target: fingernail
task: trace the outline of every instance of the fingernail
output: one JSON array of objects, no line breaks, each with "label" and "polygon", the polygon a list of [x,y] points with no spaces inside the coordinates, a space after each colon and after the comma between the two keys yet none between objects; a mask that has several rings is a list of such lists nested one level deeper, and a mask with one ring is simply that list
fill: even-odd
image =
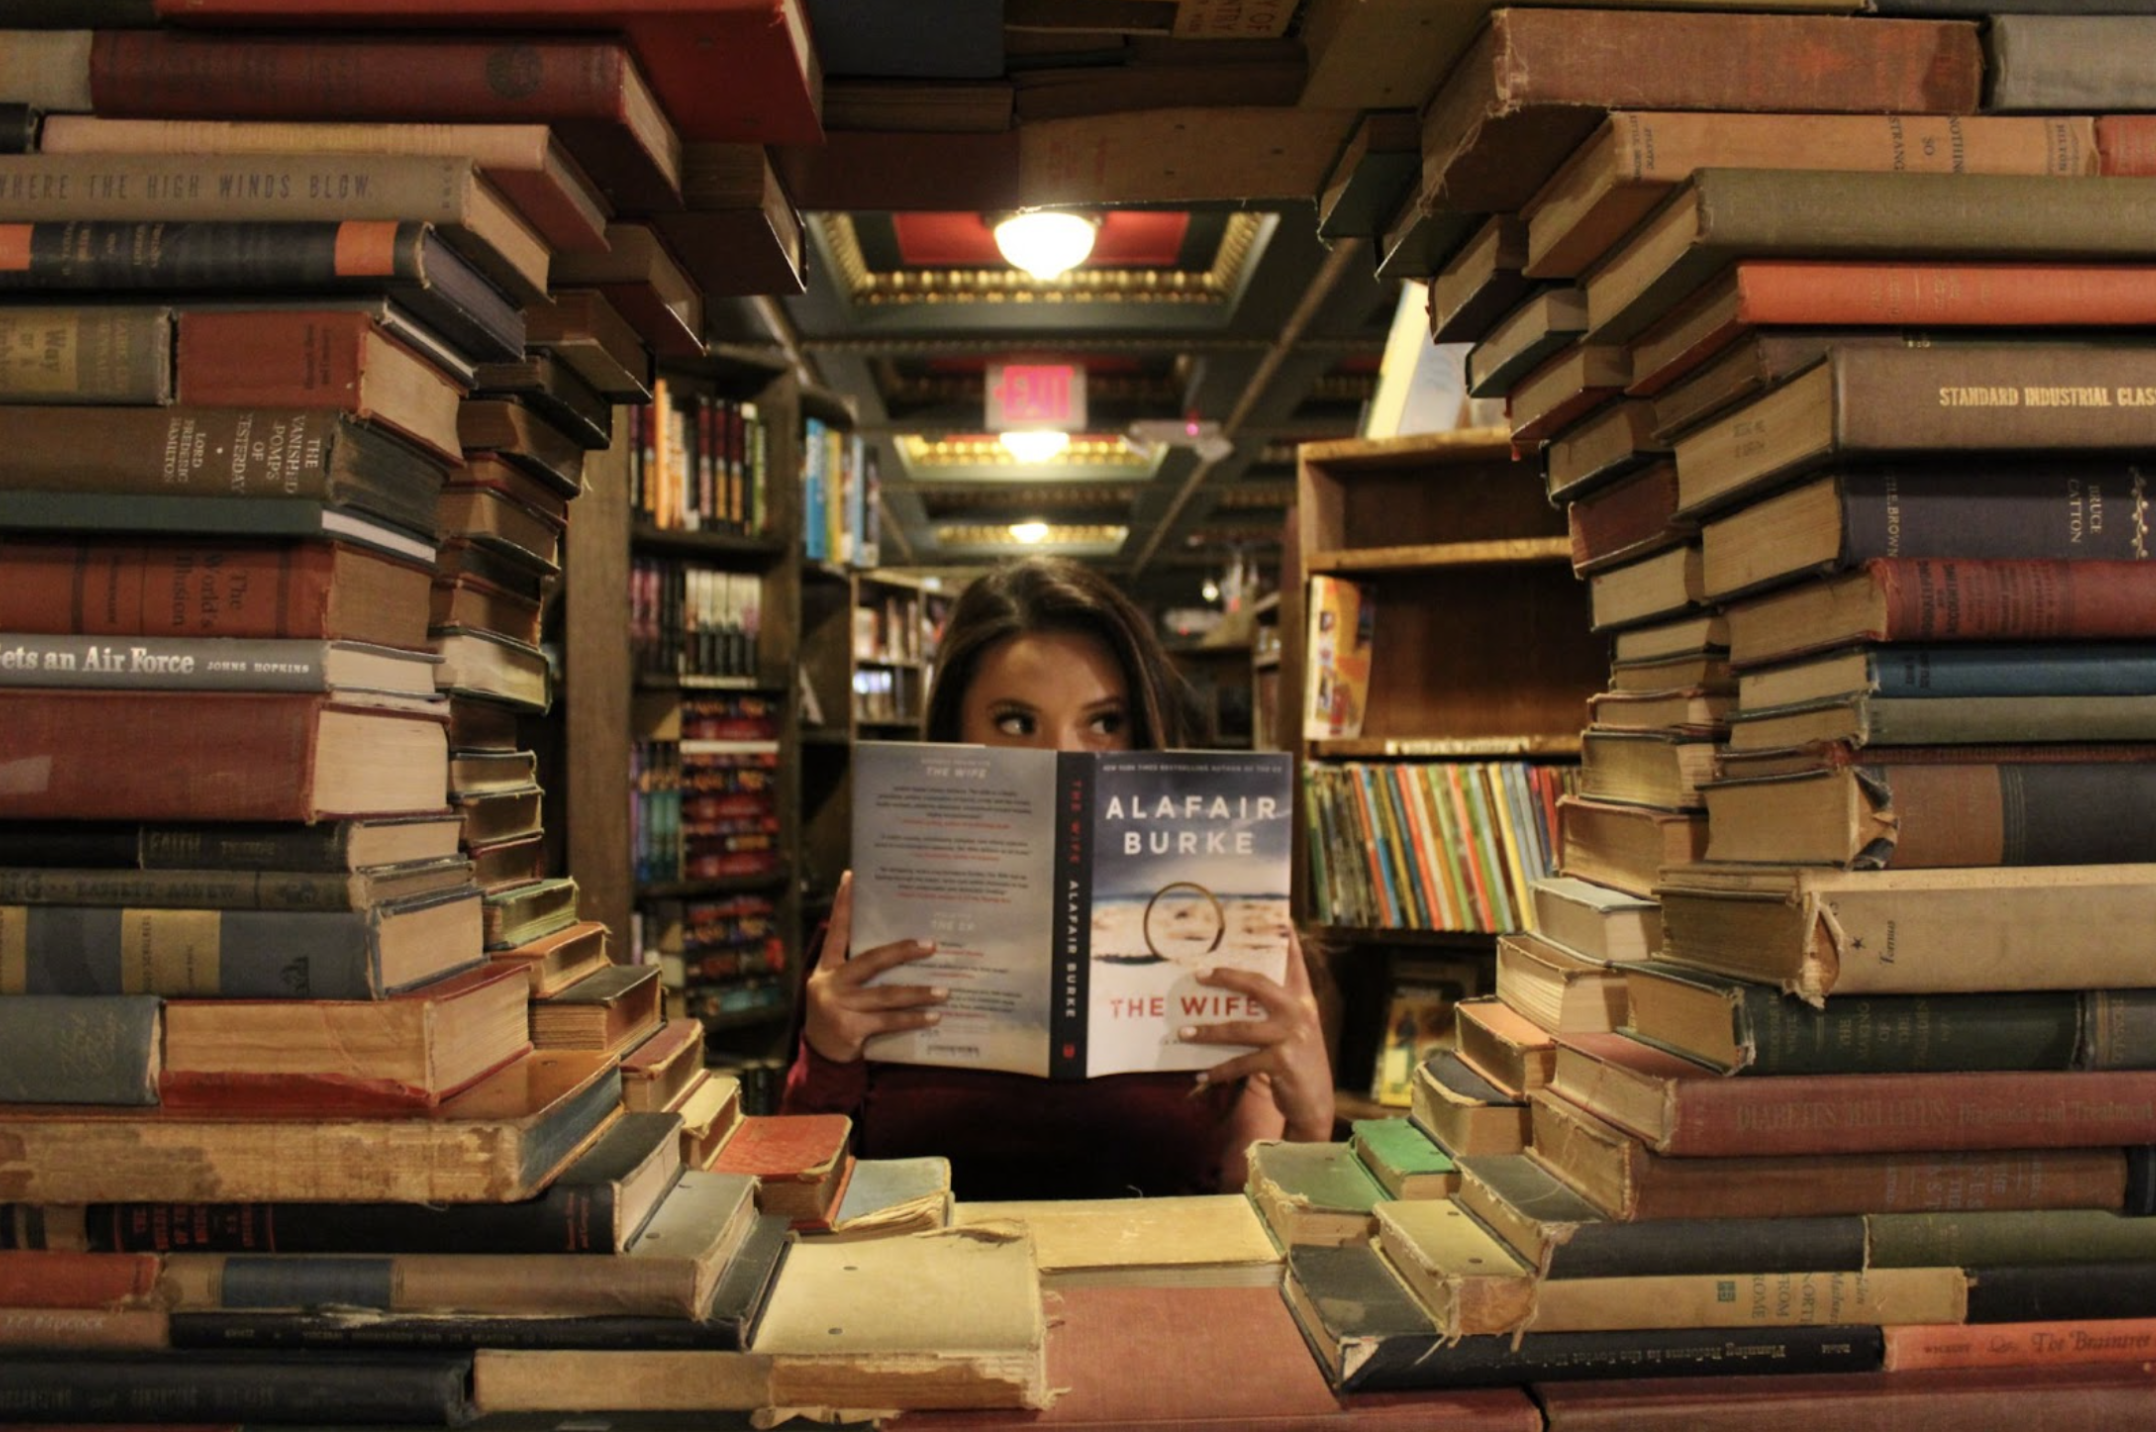
[{"label": "fingernail", "polygon": [[930,1011],[925,1015],[925,1022],[930,1025],[939,1024],[943,1016],[940,1012]]},{"label": "fingernail", "polygon": [[[1198,1029],[1193,1025],[1186,1025],[1179,1028],[1177,1032],[1177,1037],[1182,1040],[1189,1040],[1195,1037]],[[1202,1083],[1204,1078],[1202,1073],[1199,1077]]]},{"label": "fingernail", "polygon": [[1195,1077],[1194,1082],[1189,1094],[1192,1098],[1202,1093],[1209,1087],[1209,1074],[1205,1072],[1199,1072]]},{"label": "fingernail", "polygon": [[928,994],[937,1001],[947,1000],[949,996],[949,989],[942,987],[929,987]]},{"label": "fingernail", "polygon": [[1201,980],[1210,978],[1214,972],[1214,967],[1210,966],[1205,966],[1197,969],[1195,973],[1195,977]]}]

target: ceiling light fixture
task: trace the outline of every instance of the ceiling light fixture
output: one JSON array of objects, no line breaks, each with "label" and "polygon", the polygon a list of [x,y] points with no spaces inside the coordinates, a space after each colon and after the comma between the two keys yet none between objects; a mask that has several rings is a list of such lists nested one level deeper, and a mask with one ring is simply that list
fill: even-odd
[{"label": "ceiling light fixture", "polygon": [[1033,464],[1045,463],[1060,455],[1069,448],[1071,441],[1070,433],[1052,429],[1027,429],[999,433],[998,441],[1018,462]]},{"label": "ceiling light fixture", "polygon": [[1008,262],[1043,282],[1054,280],[1085,261],[1093,248],[1101,223],[1099,217],[1065,210],[1030,210],[1002,217],[993,223],[993,234],[1000,251]]},{"label": "ceiling light fixture", "polygon": [[1029,521],[1010,525],[1008,530],[1012,538],[1019,542],[1029,544],[1038,544],[1045,540],[1050,530],[1046,522],[1036,521]]}]

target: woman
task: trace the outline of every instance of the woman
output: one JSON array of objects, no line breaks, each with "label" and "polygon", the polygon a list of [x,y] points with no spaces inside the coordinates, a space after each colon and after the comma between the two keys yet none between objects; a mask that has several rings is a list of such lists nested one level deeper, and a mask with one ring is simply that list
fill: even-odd
[{"label": "woman", "polygon": [[[782,1098],[783,1112],[843,1112],[855,1118],[857,1153],[871,1158],[941,1153],[951,1159],[956,1194],[969,1200],[1184,1194],[1240,1188],[1249,1144],[1259,1139],[1329,1140],[1334,1129],[1331,1074],[1307,969],[1292,930],[1285,983],[1226,967],[1202,976],[1204,982],[1262,1004],[1266,1018],[1185,1028],[1188,1042],[1256,1046],[1199,1074],[1132,1074],[1064,1082],[993,1072],[876,1063],[863,1058],[870,1037],[933,1025],[946,995],[941,989],[872,983],[884,971],[934,954],[930,941],[899,941],[846,957],[851,911],[851,875],[841,883],[818,959],[807,980],[800,1047]],[[995,569],[964,590],[949,620],[923,726],[926,739],[1069,750],[1152,749],[1187,744],[1188,716],[1182,686],[1142,612],[1098,572],[1065,559],[1033,558]]]}]

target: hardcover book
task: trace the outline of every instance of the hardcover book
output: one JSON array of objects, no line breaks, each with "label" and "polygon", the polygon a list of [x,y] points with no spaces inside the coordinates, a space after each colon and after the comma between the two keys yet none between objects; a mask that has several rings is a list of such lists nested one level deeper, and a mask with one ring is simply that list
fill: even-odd
[{"label": "hardcover book", "polygon": [[1197,974],[1223,964],[1284,978],[1289,897],[1290,761],[1285,754],[1179,751],[1076,753],[924,743],[863,742],[856,747],[853,769],[853,950],[901,940],[934,940],[938,953],[884,978],[953,987],[938,1026],[871,1041],[869,1058],[1074,1078],[1142,1070],[1202,1069],[1231,1055],[1234,1047],[1183,1043],[1177,1032],[1186,1025],[1263,1017],[1254,1000],[1197,982]]}]

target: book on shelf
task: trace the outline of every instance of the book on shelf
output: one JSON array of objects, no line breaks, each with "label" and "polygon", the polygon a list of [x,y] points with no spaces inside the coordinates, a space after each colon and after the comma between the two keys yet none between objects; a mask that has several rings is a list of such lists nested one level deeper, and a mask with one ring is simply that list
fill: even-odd
[{"label": "book on shelf", "polygon": [[2129,863],[2150,849],[2150,817],[2141,799],[2156,789],[2149,759],[2106,743],[1971,748],[1965,757],[1950,748],[1864,748],[1859,762],[1750,778],[1729,774],[1704,788],[1710,828],[1708,860],[1831,865],[1852,869]]},{"label": "book on shelf", "polygon": [[2156,633],[2150,597],[2156,595],[2156,567],[2124,554],[2119,559],[1866,557],[1816,580],[1796,583],[1729,603],[1727,621],[1731,665],[1749,667],[1864,642],[2039,641],[2144,638]]},{"label": "book on shelf", "polygon": [[2098,144],[2094,121],[2084,115],[2005,118],[1943,113],[1845,114],[1776,114],[1732,112],[1730,107],[1712,106],[1696,111],[1622,111],[1610,113],[1523,209],[1529,237],[1528,277],[1568,279],[1588,269],[1700,167],[1743,167],[1957,173],[2093,174],[2097,172]]},{"label": "book on shelf", "polygon": [[1404,974],[1393,981],[1387,990],[1369,1094],[1382,1105],[1405,1108],[1410,1104],[1414,1073],[1432,1053],[1447,1045],[1452,1033],[1455,1007],[1475,992],[1475,983],[1466,979],[1430,979]]},{"label": "book on shelf", "polygon": [[[1803,1418],[1855,1432],[1881,1432],[1910,1425],[1911,1418],[1937,1417],[1974,1432],[2011,1432],[2035,1422],[2086,1417],[2098,1426],[2132,1416],[2153,1388],[2149,1375],[2141,1369],[2098,1367],[2018,1368],[1788,1375],[1778,1372],[1731,1379],[1730,1394],[1690,1378],[1622,1379],[1550,1389],[1544,1400],[1553,1426],[1594,1427],[1605,1418],[1650,1418],[1659,1425],[1682,1426],[1702,1432],[1749,1429],[1801,1407]],[[1882,1339],[1886,1330],[1873,1328],[1870,1339]]]},{"label": "book on shelf", "polygon": [[23,1203],[314,1201],[426,1203],[510,1201],[534,1196],[593,1138],[619,1115],[619,1082],[610,1058],[583,1054],[534,1052],[422,1112],[392,1116],[220,1115],[196,1112],[11,1106],[0,1109],[0,1165],[12,1196]]},{"label": "book on shelf", "polygon": [[402,154],[470,157],[481,173],[550,248],[557,251],[584,251],[602,245],[610,205],[545,124],[343,123],[324,121],[239,121],[208,119],[124,119],[83,114],[51,114],[39,128],[37,151],[44,155],[69,154],[280,155],[297,153]]},{"label": "book on shelf", "polygon": [[173,401],[172,309],[160,303],[126,304],[12,305],[0,313],[0,397],[7,401],[107,405],[155,405]]},{"label": "book on shelf", "polygon": [[132,906],[118,890],[110,903],[0,905],[0,918],[24,953],[12,964],[9,984],[27,993],[70,994],[144,993],[295,1000],[320,999],[376,1000],[475,964],[480,960],[478,893],[468,885],[354,909],[264,909],[209,906]]},{"label": "book on shelf", "polygon": [[2156,997],[2141,989],[2022,991],[2001,994],[1844,995],[1815,1008],[1770,985],[1654,960],[1631,973],[1626,1034],[1721,1073],[1769,1075],[2144,1068],[2150,1061],[2150,1016]]},{"label": "book on shelf", "polygon": [[514,209],[482,181],[470,157],[289,153],[267,156],[206,151],[184,154],[74,154],[0,155],[0,220],[12,224],[215,220],[220,222],[345,220],[428,224],[500,289],[518,302],[545,294],[550,250]]},{"label": "book on shelf", "polygon": [[2146,427],[2141,404],[2156,401],[2156,348],[2094,342],[2081,344],[2025,340],[1918,347],[1831,347],[1821,364],[1676,439],[1680,512],[1694,515],[1720,508],[1820,464],[1916,454],[2098,450],[2132,447]]},{"label": "book on shelf", "polygon": [[[1582,733],[1582,760],[1578,794],[1589,799],[1678,810],[1697,809],[1703,805],[1702,786],[1713,777],[1718,738],[1727,731],[1724,724],[1710,720],[1656,723],[1637,729],[1596,725]],[[1665,699],[1650,693],[1634,706],[1667,708],[1680,717],[1724,710],[1728,697],[1679,694]],[[1594,709],[1598,723],[1616,712],[1614,703],[1599,702]]]},{"label": "book on shelf", "polygon": [[[680,138],[625,43],[614,37],[543,37],[366,32],[324,39],[267,32],[217,33],[163,28],[97,31],[87,60],[92,113],[110,118],[544,123],[613,204],[632,207],[668,206],[679,203]],[[520,79],[513,87],[488,82],[497,65],[511,67]]]},{"label": "book on shelf", "polygon": [[[1287,950],[1289,759],[1281,753],[1185,752],[1071,753],[927,743],[861,742],[852,761],[854,947],[862,950],[897,940],[933,939],[941,954],[891,973],[907,983],[947,983],[950,959],[966,969],[938,1026],[871,1041],[869,1058],[1066,1077],[1209,1067],[1234,1047],[1181,1043],[1182,1026],[1248,1017],[1255,1009],[1243,996],[1201,985],[1196,974],[1224,964],[1284,979]],[[947,876],[951,850],[982,851],[984,811],[996,826],[995,894],[977,881],[956,889]]]},{"label": "book on shelf", "polygon": [[361,911],[444,892],[468,892],[473,883],[471,862],[454,853],[442,857],[349,870],[286,870],[265,866],[230,865],[206,868],[171,866],[143,869],[131,863],[75,867],[45,864],[0,866],[0,903],[15,905],[105,905],[141,909],[196,907],[221,909]]},{"label": "book on shelf", "polygon": [[65,535],[0,539],[0,630],[114,637],[141,636],[345,640],[406,649],[425,645],[423,592],[430,578],[426,566],[345,542],[149,539],[85,529]]},{"label": "book on shelf", "polygon": [[429,641],[442,660],[436,671],[437,686],[445,693],[488,698],[527,711],[544,712],[554,696],[552,664],[545,650],[497,632],[451,626],[430,629]]},{"label": "book on shelf", "polygon": [[[178,821],[300,821],[438,810],[446,789],[447,745],[440,719],[394,710],[347,708],[317,694],[0,689],[0,725],[9,730],[12,751],[37,754],[48,775],[38,787],[0,791],[0,814],[9,818]],[[215,744],[195,740],[194,733],[214,729],[220,736]]]},{"label": "book on shelf", "polygon": [[1552,356],[1576,342],[1585,331],[1587,318],[1584,295],[1577,287],[1561,286],[1538,290],[1500,320],[1467,354],[1468,394],[1474,397],[1503,397],[1518,382]]},{"label": "book on shelf", "polygon": [[468,1353],[353,1350],[333,1358],[196,1348],[184,1350],[136,1350],[123,1357],[97,1352],[41,1350],[0,1354],[0,1377],[11,1401],[53,1417],[158,1416],[161,1410],[185,1405],[190,1414],[232,1424],[256,1415],[305,1420],[329,1416],[369,1417],[402,1424],[453,1425],[471,1420],[473,1356]]},{"label": "book on shelf", "polygon": [[1554,1092],[1643,1141],[1656,1154],[1689,1157],[1829,1155],[1966,1149],[2091,1148],[2132,1143],[2147,1129],[2145,1113],[2156,1074],[2146,1070],[1920,1070],[1877,1073],[1831,1072],[1739,1079],[1619,1033],[1580,1033],[1559,1039],[1549,1086]]},{"label": "book on shelf", "polygon": [[1830,1154],[1673,1157],[1656,1154],[1638,1139],[1546,1090],[1532,1097],[1532,1157],[1612,1220],[1635,1221],[1678,1219],[1758,1218],[1988,1209],[2120,1209],[2126,1205],[2130,1153],[2120,1147],[1890,1151]]},{"label": "book on shelf", "polygon": [[482,1248],[493,1254],[619,1252],[627,1248],[681,1172],[677,1116],[632,1112],[613,1122],[538,1192],[521,1200],[431,1204],[389,1201],[305,1201],[107,1202],[62,1206],[11,1204],[0,1210],[0,1247],[118,1252],[273,1252],[292,1255],[366,1253],[457,1253]]},{"label": "book on shelf", "polygon": [[611,444],[614,418],[613,403],[559,355],[547,349],[532,348],[517,360],[496,360],[476,365],[469,383],[474,396],[508,398],[529,407],[585,450],[602,450]]},{"label": "book on shelf", "polygon": [[1875,327],[1910,330],[1975,326],[1994,330],[2134,327],[2148,323],[2156,313],[2146,305],[2146,267],[2133,265],[2014,262],[1911,262],[1885,258],[1869,261],[1741,260],[1632,341],[1635,393],[1652,394],[1758,329]]},{"label": "book on shelf", "polygon": [[1587,576],[1592,628],[1597,631],[1615,631],[1653,621],[1674,618],[1704,604],[1707,596],[1702,541],[1686,540],[1676,545],[1600,568]]},{"label": "book on shelf", "polygon": [[1884,1371],[1891,1373],[1931,1370],[2013,1367],[2023,1368],[2143,1362],[2156,1343],[2156,1320],[2144,1317],[2073,1319],[2050,1318],[2014,1323],[1909,1325],[1883,1329],[1885,1340]]},{"label": "book on shelf", "polygon": [[1534,882],[1529,893],[1535,914],[1533,928],[1543,939],[1590,960],[1621,962],[1644,960],[1658,947],[1660,936],[1659,905],[1649,896],[1636,895],[1569,875],[1556,875]]},{"label": "book on shelf", "polygon": [[453,466],[463,460],[456,429],[460,386],[419,352],[404,345],[359,310],[189,310],[183,308],[178,317],[176,346],[177,402],[194,406],[285,406],[330,409],[391,430]]},{"label": "book on shelf", "polygon": [[1727,744],[1731,752],[1784,750],[1827,742],[1865,748],[1966,743],[2148,741],[2156,737],[2156,698],[2144,695],[2000,695],[1942,698],[1863,693],[1734,714]]},{"label": "book on shelf", "polygon": [[[2128,563],[2144,560],[2138,535],[2148,504],[2137,469],[2130,461],[2074,455],[2041,458],[2003,454],[1940,462],[1909,462],[1840,467],[1710,520],[1703,526],[1703,588],[1708,598],[1727,598],[1806,574],[1837,572],[1877,558]],[[2059,614],[2058,598],[2071,591],[2077,610],[2125,610],[2095,600],[2090,584],[2075,576],[2073,584],[2020,587],[2041,602],[2037,612]],[[2045,628],[2033,613],[2034,635],[2100,635],[2071,626]],[[2004,586],[1983,595],[1993,611],[2016,591]],[[2119,615],[2120,635],[2132,635],[2131,619]],[[2010,628],[1994,633],[2003,640],[2020,634]],[[1986,608],[1972,603],[1971,616]]]},{"label": "book on shelf", "polygon": [[1988,81],[1985,109],[2003,113],[2050,110],[2069,107],[2086,112],[2143,109],[2152,95],[2140,65],[2156,51],[2156,31],[2146,13],[2108,14],[2093,6],[2083,13],[2031,13],[2014,15],[2007,24],[1986,26],[1985,51]]},{"label": "book on shelf", "polygon": [[2144,643],[2031,644],[1970,642],[1949,644],[1906,643],[1854,647],[1746,669],[1736,676],[1736,696],[1744,710],[1763,710],[1853,696],[1918,697],[1945,700],[1967,697],[2042,695],[2102,697],[2145,695],[2156,689],[2156,650]]},{"label": "book on shelf", "polygon": [[1519,1260],[1505,1243],[1452,1200],[1391,1202],[1378,1208],[1376,1244],[1446,1336],[1543,1332],[1637,1331],[1646,1329],[1919,1324],[1961,1321],[1970,1312],[1969,1280],[1959,1267],[1875,1269],[1812,1269],[1644,1274],[1544,1279]]},{"label": "book on shelf", "polygon": [[2140,977],[2121,934],[2149,914],[2148,866],[2132,864],[1850,871],[1813,867],[1696,864],[1667,870],[1654,892],[1664,908],[1664,956],[1702,968],[1777,985],[1816,1004],[1838,993],[1962,993],[2131,987]]},{"label": "book on shelf", "polygon": [[[1981,98],[1983,59],[1975,28],[1967,23],[1924,20],[1870,21],[1858,27],[1832,15],[1717,14],[1513,8],[1495,10],[1424,107],[1422,197],[1426,207],[1516,214],[1612,108],[1873,113],[1974,114]],[[1693,63],[1672,67],[1660,62],[1669,54],[1686,54]]]},{"label": "book on shelf", "polygon": [[1346,1142],[1292,1142],[1273,1140],[1257,1142],[1249,1147],[1245,1191],[1280,1249],[1309,1244],[1332,1245],[1362,1241],[1371,1234],[1374,1208],[1387,1199],[1387,1192]]},{"label": "book on shelf", "polygon": [[1629,340],[1731,263],[1743,258],[1876,259],[1962,261],[2135,261],[2146,257],[2145,223],[2156,202],[2156,188],[2143,179],[2097,176],[1883,173],[1745,168],[1703,168],[1586,276],[1592,337],[1605,343]]},{"label": "book on shelf", "polygon": [[309,305],[322,307],[347,295],[378,308],[384,298],[424,325],[459,359],[518,356],[527,330],[519,308],[429,223],[375,220],[257,221],[225,219],[73,221],[23,223],[12,230],[17,263],[0,275],[0,291],[116,295],[140,291],[201,307],[243,289],[256,306],[304,294]]},{"label": "book on shelf", "polygon": [[556,993],[530,1001],[530,1030],[534,1045],[541,1048],[594,1050],[620,1055],[659,1028],[663,1015],[658,967],[617,965],[597,972]]},{"label": "book on shelf", "polygon": [[1637,1329],[1584,1333],[1555,1332],[1448,1337],[1374,1244],[1291,1249],[1283,1294],[1313,1354],[1338,1390],[1360,1394],[1441,1389],[1515,1387],[1635,1374],[1643,1363],[1711,1386],[1727,1379],[1717,1375],[1773,1367],[1802,1371],[1807,1382],[1832,1369],[1874,1369],[1880,1364],[1879,1328],[1854,1326],[1719,1330],[1707,1339],[1694,1330]]},{"label": "book on shelf", "polygon": [[[1529,1154],[1483,1156],[1462,1161],[1457,1204],[1495,1234],[1538,1279],[1552,1281],[1657,1275],[1855,1271],[1867,1267],[1866,1222],[1861,1216],[1763,1218],[1711,1217],[1630,1221],[1610,1218]],[[1930,1259],[1932,1266],[1958,1266],[1957,1259]]]},{"label": "book on shelf", "polygon": [[1303,727],[1305,739],[1353,738],[1361,733],[1368,704],[1373,658],[1377,590],[1370,584],[1324,574],[1312,574],[1308,587],[1308,669]]}]

